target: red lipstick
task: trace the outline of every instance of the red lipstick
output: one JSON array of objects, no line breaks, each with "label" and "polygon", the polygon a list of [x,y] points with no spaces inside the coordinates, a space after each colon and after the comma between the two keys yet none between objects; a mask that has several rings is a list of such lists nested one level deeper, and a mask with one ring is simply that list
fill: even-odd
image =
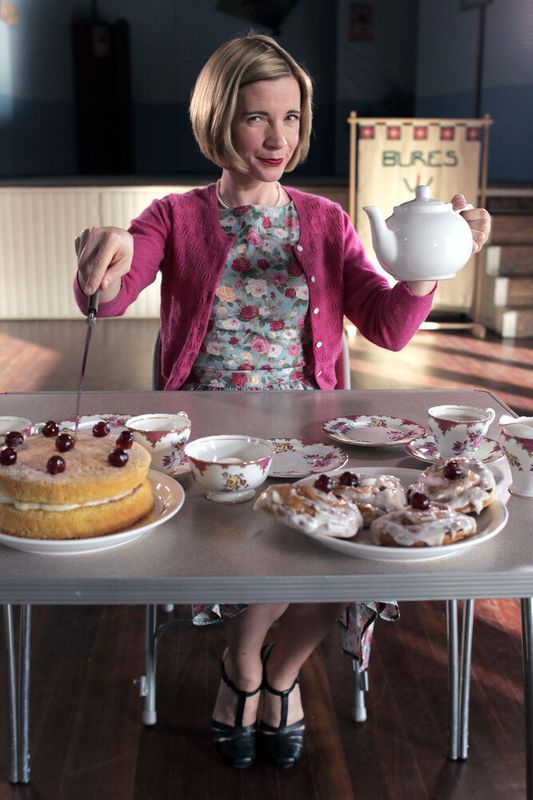
[{"label": "red lipstick", "polygon": [[269,166],[274,166],[272,167],[280,166],[283,162],[284,158],[273,159],[261,158],[260,160],[264,163]]}]

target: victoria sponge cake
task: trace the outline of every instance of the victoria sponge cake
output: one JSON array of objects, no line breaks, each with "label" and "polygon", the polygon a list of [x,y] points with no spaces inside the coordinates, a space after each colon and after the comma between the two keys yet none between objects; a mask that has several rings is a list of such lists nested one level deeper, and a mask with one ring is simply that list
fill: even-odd
[{"label": "victoria sponge cake", "polygon": [[74,539],[105,535],[126,528],[144,516],[152,509],[154,502],[152,487],[147,475],[150,464],[150,455],[141,445],[130,441],[118,444],[114,435],[96,435],[90,432],[78,432],[76,440],[68,434],[61,434],[56,438],[40,434],[29,437],[18,447],[4,449],[0,454],[0,532],[21,537],[44,539]]}]

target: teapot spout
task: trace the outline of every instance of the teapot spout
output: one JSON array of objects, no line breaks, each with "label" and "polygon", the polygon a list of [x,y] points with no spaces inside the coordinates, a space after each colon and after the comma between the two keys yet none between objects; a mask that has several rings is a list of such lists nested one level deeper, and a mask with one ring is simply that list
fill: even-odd
[{"label": "teapot spout", "polygon": [[386,223],[379,208],[375,206],[368,206],[363,209],[369,218],[373,246],[377,257],[379,261],[386,269],[394,266],[398,256],[398,249],[395,233],[387,227]]}]

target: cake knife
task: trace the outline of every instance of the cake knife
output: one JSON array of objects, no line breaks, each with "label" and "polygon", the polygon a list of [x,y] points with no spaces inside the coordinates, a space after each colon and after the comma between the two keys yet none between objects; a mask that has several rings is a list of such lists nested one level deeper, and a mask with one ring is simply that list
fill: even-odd
[{"label": "cake knife", "polygon": [[95,323],[98,308],[100,291],[98,290],[89,297],[86,318],[87,329],[81,367],[80,377],[78,385],[76,406],[74,438],[76,439],[79,425],[79,416],[81,397],[89,349],[92,333]]}]

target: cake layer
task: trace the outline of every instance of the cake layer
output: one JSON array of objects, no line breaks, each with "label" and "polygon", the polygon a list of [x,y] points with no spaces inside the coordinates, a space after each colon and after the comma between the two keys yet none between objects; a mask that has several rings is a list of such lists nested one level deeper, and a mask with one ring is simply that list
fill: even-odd
[{"label": "cake layer", "polygon": [[[29,437],[22,446],[17,448],[17,459],[15,464],[7,466],[0,465],[0,494],[9,499],[24,503],[36,503],[66,505],[76,504],[105,499],[128,493],[140,484],[147,475],[151,459],[149,453],[136,442],[128,451],[128,463],[120,468],[109,464],[107,456],[115,447],[116,434],[101,438],[94,437],[91,432],[79,432],[73,449],[59,454],[55,447],[55,439],[37,435]],[[54,455],[59,455],[64,459],[66,467],[64,472],[53,475],[47,471],[47,460]]]},{"label": "cake layer", "polygon": [[23,511],[8,503],[0,503],[0,532],[25,538],[46,539],[75,539],[95,537],[123,530],[148,514],[154,504],[153,489],[150,481],[145,479],[127,495],[118,499],[60,512],[55,511],[29,510]]}]

